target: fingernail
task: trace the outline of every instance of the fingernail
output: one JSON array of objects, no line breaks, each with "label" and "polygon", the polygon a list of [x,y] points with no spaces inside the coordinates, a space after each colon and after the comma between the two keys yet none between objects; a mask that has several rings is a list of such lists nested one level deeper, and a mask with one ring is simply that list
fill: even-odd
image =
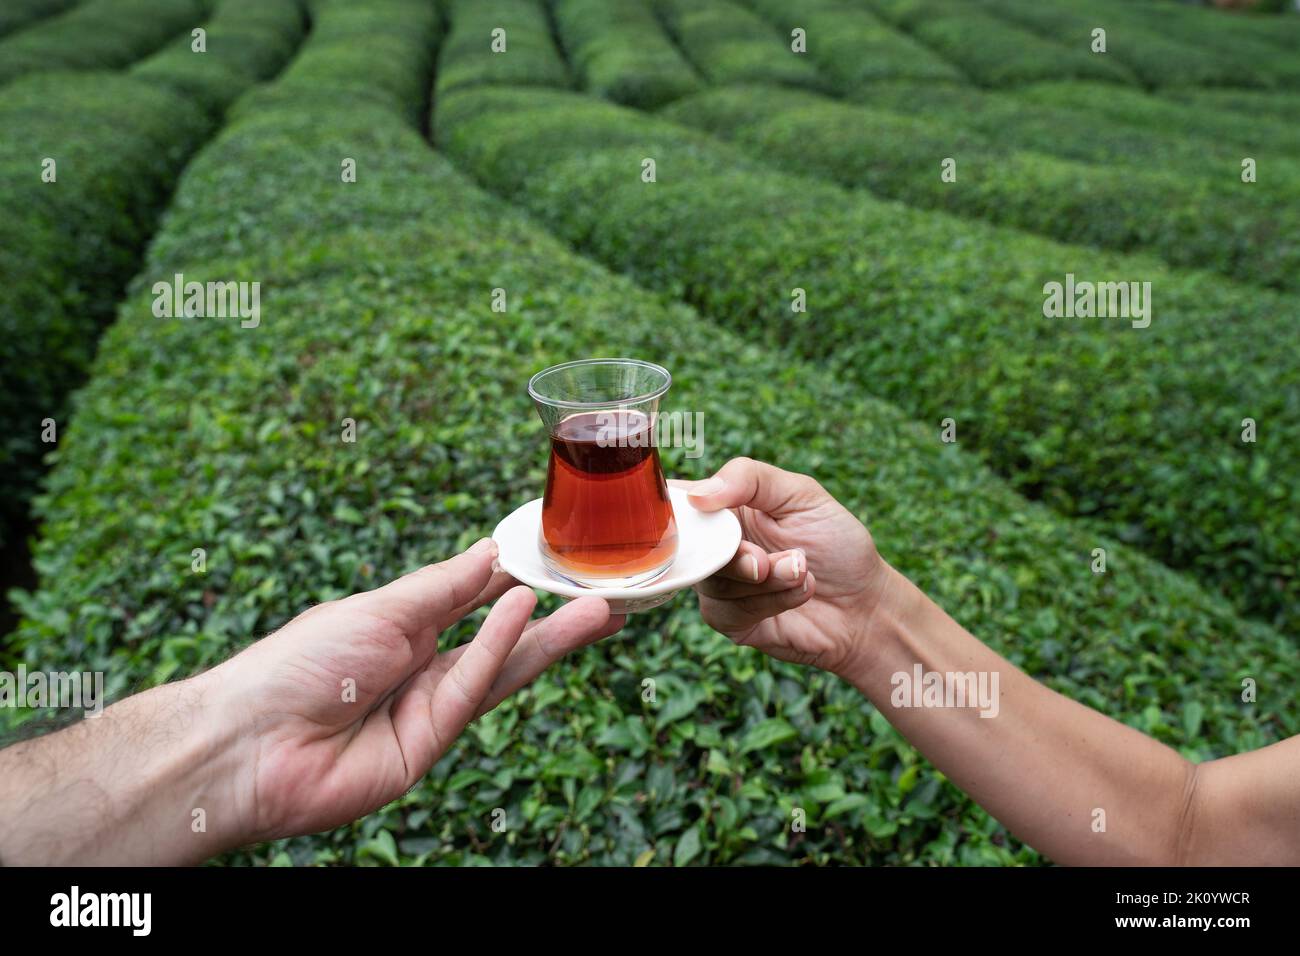
[{"label": "fingernail", "polygon": [[497,546],[491,537],[483,537],[467,550],[468,554],[478,555],[491,553],[495,553]]},{"label": "fingernail", "polygon": [[781,559],[777,564],[775,570],[778,577],[784,580],[792,582],[798,578],[799,573],[796,555],[791,554]]},{"label": "fingernail", "polygon": [[745,569],[745,572],[749,579],[756,582],[759,580],[759,572],[755,555],[749,554],[742,559],[742,565]]},{"label": "fingernail", "polygon": [[725,489],[725,482],[715,476],[693,483],[688,490],[688,495],[699,496],[706,496],[716,494]]},{"label": "fingernail", "polygon": [[806,554],[800,549],[796,549],[794,556],[794,572],[796,576],[806,571],[807,565]]},{"label": "fingernail", "polygon": [[809,582],[810,578],[807,576],[805,576],[802,585],[802,592],[807,593],[809,586]]},{"label": "fingernail", "polygon": [[500,573],[504,570],[500,563],[498,559],[494,558],[492,562],[491,571],[495,574]]}]

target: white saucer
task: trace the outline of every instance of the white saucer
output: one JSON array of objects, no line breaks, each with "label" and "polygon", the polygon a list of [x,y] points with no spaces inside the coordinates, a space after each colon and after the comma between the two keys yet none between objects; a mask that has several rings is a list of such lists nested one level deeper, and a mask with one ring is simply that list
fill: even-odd
[{"label": "white saucer", "polygon": [[690,587],[719,570],[732,559],[739,547],[742,535],[739,521],[728,509],[707,514],[692,507],[684,490],[669,487],[678,533],[678,552],[673,564],[659,577],[641,586],[625,588],[594,588],[582,587],[553,576],[544,565],[538,545],[541,520],[542,498],[535,499],[517,509],[499,523],[492,536],[499,549],[498,562],[503,569],[523,584],[569,599],[590,595],[606,598],[614,614],[624,614],[647,610],[667,602],[680,590]]}]

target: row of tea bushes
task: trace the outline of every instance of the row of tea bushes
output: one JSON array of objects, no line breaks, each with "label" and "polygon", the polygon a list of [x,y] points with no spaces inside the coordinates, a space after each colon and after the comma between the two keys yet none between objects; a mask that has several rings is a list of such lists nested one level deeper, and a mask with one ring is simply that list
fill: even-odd
[{"label": "row of tea bushes", "polygon": [[0,10],[0,38],[18,30],[28,28],[41,20],[64,12],[77,4],[80,0],[8,0]]},{"label": "row of tea bushes", "polygon": [[[137,268],[144,245],[188,156],[212,133],[217,121],[208,109],[274,70],[288,58],[303,32],[302,12],[294,0],[222,0],[208,23],[208,54],[164,52],[132,74],[56,73],[28,76],[9,85],[0,99],[0,183],[0,273],[8,278],[0,288],[0,417],[10,424],[0,445],[0,498],[4,501],[0,540],[8,536],[34,488],[42,452],[50,450],[64,422],[63,399],[85,374],[100,327],[108,320],[124,283]],[[55,419],[51,435],[45,419]]]},{"label": "row of tea bushes", "polygon": [[213,0],[88,0],[65,13],[43,21],[0,40],[0,85],[26,73],[60,69],[110,69],[123,67],[156,50],[170,38],[200,25],[214,4]]},{"label": "row of tea bushes", "polygon": [[1132,3],[1127,0],[1091,0],[1108,15],[1141,24],[1149,29],[1202,48],[1230,48],[1234,54],[1244,55],[1261,67],[1279,71],[1280,78],[1288,83],[1295,78],[1297,63],[1293,55],[1300,53],[1300,20],[1291,15],[1257,15],[1212,9],[1198,9],[1191,4]]},{"label": "row of tea bushes", "polygon": [[[1175,566],[1189,569],[1248,609],[1293,629],[1298,620],[1300,516],[1293,497],[1300,471],[1300,393],[1291,386],[1293,357],[1276,349],[1279,316],[1295,314],[1296,298],[1243,287],[1204,273],[1177,274],[1149,257],[1115,255],[881,201],[814,180],[747,167],[735,151],[714,149],[695,131],[582,96],[556,92],[502,89],[459,96],[439,109],[439,141],[482,182],[510,197],[606,263],[692,302],[706,315],[752,334],[763,335],[933,424],[955,419],[963,446],[976,449],[1013,482],[1068,514],[1085,515]],[[1140,317],[1049,317],[1046,283],[1068,284],[1071,275],[1084,282],[1151,282],[1150,327],[1134,328]],[[636,174],[646,157],[656,158],[657,182],[646,183]],[[1268,434],[1249,444],[1248,417]],[[806,295],[806,312],[796,312],[799,289]]]},{"label": "row of tea bushes", "polygon": [[[366,284],[392,285],[383,268],[405,276],[407,255],[358,255],[379,226],[423,219],[415,206],[403,207],[401,188],[413,178],[410,143],[421,144],[420,161],[428,156],[409,116],[428,96],[420,89],[413,104],[386,86],[388,68],[418,77],[427,91],[438,29],[435,9],[423,0],[374,0],[362,7],[343,0],[316,0],[311,34],[293,64],[273,86],[251,92],[232,108],[222,135],[200,152],[187,169],[148,256],[101,344],[90,380],[79,394],[74,419],[50,477],[45,515],[50,519],[34,558],[44,587],[75,590],[82,597],[53,618],[40,613],[28,625],[63,627],[61,652],[21,628],[15,638],[34,659],[58,653],[77,654],[104,666],[129,656],[160,680],[169,675],[159,636],[177,633],[197,612],[210,618],[214,635],[259,598],[243,577],[230,581],[231,558],[258,554],[278,534],[263,508],[293,484],[275,479],[283,465],[276,450],[294,436],[274,434],[278,420],[259,435],[245,435],[233,416],[259,394],[263,410],[297,398],[284,393],[297,371],[316,367],[311,351],[275,350],[303,335],[327,332],[337,344],[364,338],[371,315],[364,294],[338,289],[327,318],[315,323],[309,308],[294,322],[273,322],[272,294],[307,302],[320,293],[308,280],[350,279],[353,256],[370,277]],[[210,278],[264,283],[263,320],[245,328],[238,317],[157,318],[152,312],[154,282],[180,274],[199,283]],[[191,568],[191,559],[171,563],[152,550],[160,535],[212,539],[218,523],[254,521],[251,538],[225,537],[209,556],[211,576],[191,579],[172,595],[156,583]],[[229,488],[245,467],[267,480],[252,508]],[[78,449],[105,465],[101,481],[67,480],[78,468]],[[120,512],[121,495],[161,498],[131,514]],[[359,72],[346,50],[371,52],[374,69]],[[208,490],[170,494],[161,485],[210,482]],[[357,159],[357,182],[345,182],[339,171],[344,157]],[[134,414],[100,414],[105,399],[134,407]],[[52,572],[45,559],[62,548],[68,574]],[[241,633],[247,638],[264,631],[266,623],[256,614]],[[257,460],[243,458],[244,442],[265,442]],[[119,692],[142,675],[110,673]],[[139,377],[121,374],[123,363],[143,359]],[[314,586],[293,597],[304,602],[319,599]],[[354,394],[351,384],[340,378],[339,395]],[[205,588],[220,596],[218,605],[202,598]],[[299,561],[321,553],[304,545]],[[42,591],[23,605],[42,606]],[[397,396],[400,381],[386,385]],[[102,546],[106,560],[91,557]],[[304,400],[326,401],[325,392]]]},{"label": "row of tea bushes", "polygon": [[789,36],[784,38],[766,21],[734,0],[647,0],[655,7],[668,29],[687,56],[708,81],[715,84],[761,82],[822,89],[827,83],[807,57],[792,53]]},{"label": "row of tea bushes", "polygon": [[[355,108],[375,107],[394,113],[412,125],[423,124],[430,94],[428,80],[438,48],[431,43],[413,44],[409,32],[416,23],[420,38],[437,29],[440,13],[425,0],[383,0],[382,4],[343,4],[333,0],[312,0],[311,56],[298,56],[275,84],[263,87],[240,101],[230,115],[237,118],[244,109],[265,110],[276,103],[302,107],[310,103],[312,109],[344,111]],[[329,170],[330,177],[341,176],[340,159]],[[328,15],[317,17],[317,7],[326,8]]]},{"label": "row of tea bushes", "polygon": [[250,87],[276,73],[292,56],[303,36],[305,9],[300,0],[216,0],[215,16],[205,25],[205,54],[195,54],[191,36],[187,34],[131,68],[131,75],[139,79],[165,84],[217,111],[224,109]]},{"label": "row of tea bushes", "polygon": [[1105,29],[1106,50],[1097,57],[1113,57],[1136,75],[1146,86],[1267,86],[1281,79],[1294,80],[1300,77],[1300,62],[1286,66],[1286,57],[1273,47],[1263,59],[1242,49],[1251,41],[1239,37],[1227,41],[1211,23],[1192,43],[1173,38],[1163,25],[1149,27],[1131,12],[1145,4],[1080,4],[1075,0],[981,0],[986,9],[1041,36],[1074,49],[1092,50],[1094,29]]},{"label": "row of tea bushes", "polygon": [[460,87],[487,84],[517,84],[562,87],[572,86],[568,69],[553,41],[547,13],[540,0],[440,0],[451,26],[439,53],[436,93],[442,95]]},{"label": "row of tea bushes", "polygon": [[[188,109],[188,102],[168,90],[153,88],[119,75],[53,75],[30,76],[9,86],[0,100],[0,125],[7,131],[0,143],[0,209],[0,271],[6,278],[0,289],[0,415],[9,424],[0,440],[0,542],[7,538],[24,513],[39,473],[39,456],[53,446],[42,439],[56,438],[65,395],[81,378],[93,353],[96,330],[108,317],[121,284],[134,269],[147,234],[185,157],[173,142],[197,142],[205,133],[207,118]],[[55,160],[58,183],[42,183],[43,156]]]},{"label": "row of tea bushes", "polygon": [[[1095,162],[1145,167],[1156,172],[1171,168],[1217,180],[1224,187],[1240,185],[1241,161],[1248,154],[1266,168],[1270,187],[1296,192],[1300,167],[1290,155],[1292,144],[1300,151],[1300,141],[1288,124],[1227,116],[1180,116],[1177,108],[1139,91],[1109,83],[1065,82],[1030,85],[1014,94],[984,91],[975,87],[935,82],[960,78],[956,71],[923,47],[846,0],[812,0],[794,7],[777,0],[744,0],[773,24],[778,35],[766,38],[742,17],[744,43],[762,50],[747,70],[712,67],[707,58],[715,54],[708,42],[695,42],[702,69],[718,82],[740,82],[745,78],[776,83],[792,82],[784,71],[793,55],[782,37],[799,26],[807,31],[808,58],[820,68],[829,87],[865,102],[927,121],[941,140],[943,128],[956,131],[946,155],[967,142],[961,131],[980,132],[1000,146],[1014,146]],[[717,27],[702,34],[708,41],[724,33],[731,4],[724,2],[720,12],[717,3],[681,5],[695,12],[694,23],[705,22]],[[621,80],[638,83],[637,75],[610,58],[605,86]],[[819,86],[803,70],[793,84]],[[592,35],[600,35],[595,17],[587,17]],[[1062,136],[1062,129],[1079,129],[1080,136]],[[1274,94],[1276,104],[1286,103],[1282,94]],[[1065,98],[1079,100],[1065,110]]]},{"label": "row of tea bushes", "polygon": [[919,41],[958,66],[980,85],[993,87],[1010,86],[1044,79],[1081,78],[1099,79],[1120,83],[1135,82],[1132,72],[1115,59],[1093,54],[1082,39],[1077,45],[1054,42],[996,16],[981,3],[968,0],[868,0],[867,5],[893,24],[915,36]]},{"label": "row of tea bushes", "polygon": [[[1132,90],[1117,90],[1091,83],[1051,83],[1036,85],[1017,92],[1017,98],[1033,107],[1040,105],[1064,109],[1092,118],[1095,124],[1110,123],[1167,131],[1198,145],[1233,144],[1238,158],[1248,154],[1262,161],[1266,155],[1270,165],[1279,161],[1285,162],[1288,173],[1295,171],[1300,150],[1300,130],[1292,116],[1258,115],[1251,106],[1244,110],[1233,106],[1208,108],[1209,101],[1194,102],[1189,106]],[[1254,101],[1291,102],[1295,111],[1300,103],[1300,94],[1243,93]]]},{"label": "row of tea bushes", "polygon": [[[1219,115],[1213,118],[1224,119],[1223,114],[1243,114],[1234,118],[1243,125],[1268,120],[1280,120],[1287,124],[1284,128],[1294,131],[1300,123],[1300,91],[1216,89],[1184,89],[1161,90],[1162,97]],[[1266,126],[1271,136],[1276,125]],[[1202,119],[1198,112],[1197,119]]]},{"label": "row of tea bushes", "polygon": [[1225,114],[1192,116],[1190,110],[1173,109],[1160,116],[1145,116],[1136,111],[1128,121],[1117,116],[1114,103],[1147,104],[1157,109],[1172,102],[1106,83],[1037,83],[1011,91],[985,91],[976,88],[898,81],[876,83],[855,92],[853,101],[946,126],[956,137],[968,130],[1002,146],[1032,150],[1087,162],[1148,171],[1173,171],[1226,185],[1242,185],[1242,159],[1252,157],[1271,188],[1300,193],[1300,166],[1290,142],[1297,135],[1283,123],[1261,117],[1249,125]]},{"label": "row of tea bushes", "polygon": [[855,0],[806,0],[793,6],[785,0],[744,0],[788,38],[796,29],[805,31],[807,55],[822,71],[837,91],[845,92],[885,79],[905,79],[921,81],[963,81],[962,75],[954,66],[912,38],[886,24]]},{"label": "row of tea bushes", "polygon": [[[1245,184],[1224,174],[1222,186],[1169,171],[1083,164],[1040,153],[1006,148],[996,137],[958,130],[925,114],[908,116],[834,100],[809,91],[764,87],[733,87],[707,91],[670,105],[664,116],[731,139],[789,171],[826,177],[849,187],[862,187],[912,204],[1015,226],[1061,240],[1120,250],[1148,250],[1176,266],[1214,270],[1245,281],[1292,290],[1300,288],[1300,208],[1296,189],[1276,189],[1272,173],[1264,183]],[[952,178],[943,177],[943,162],[953,162]]]},{"label": "row of tea bushes", "polygon": [[666,33],[646,0],[628,0],[615,4],[602,0],[558,0],[553,7],[558,35],[585,89],[597,95],[632,106],[651,109],[699,90],[700,81],[692,66],[684,59]]},{"label": "row of tea bushes", "polygon": [[[1156,563],[1022,499],[970,457],[898,412],[784,353],[767,351],[582,259],[432,153],[382,85],[368,101],[350,67],[331,79],[314,46],[342,5],[323,5],[313,37],[283,86],[244,98],[222,136],[191,165],[135,290],[105,339],[51,484],[37,557],[42,587],[22,601],[26,619],[15,639],[28,661],[105,668],[113,692],[195,670],[316,602],[367,587],[468,544],[542,487],[547,446],[523,387],[536,368],[578,355],[635,354],[666,363],[676,380],[665,409],[704,414],[704,458],[668,453],[669,472],[701,476],[739,453],[813,473],[873,527],[882,550],[976,633],[1054,686],[1199,758],[1257,746],[1300,728],[1289,695],[1264,695],[1251,707],[1238,703],[1242,675],[1270,688],[1295,685],[1293,647]],[[708,630],[686,594],[667,607],[631,620],[622,636],[573,656],[474,726],[416,790],[352,827],[232,855],[231,862],[494,863],[1011,863],[1036,859],[924,762],[851,689],[826,675],[773,662]],[[217,319],[159,321],[150,313],[150,281],[181,270],[189,280],[262,280],[264,319],[255,330]],[[383,47],[384,56],[418,72],[435,29],[416,3],[373,4],[375,31],[399,24],[409,48]],[[343,183],[332,172],[340,154],[357,158],[357,182]],[[453,111],[499,100],[466,91],[446,101]],[[1092,547],[1110,551],[1108,574],[1088,570]],[[808,813],[807,833],[789,833],[792,808]],[[489,824],[499,806],[510,824],[500,835]],[[508,312],[491,310],[496,288],[506,290]],[[341,441],[344,418],[356,421],[356,442]],[[642,700],[645,679],[655,680],[656,701]]]}]

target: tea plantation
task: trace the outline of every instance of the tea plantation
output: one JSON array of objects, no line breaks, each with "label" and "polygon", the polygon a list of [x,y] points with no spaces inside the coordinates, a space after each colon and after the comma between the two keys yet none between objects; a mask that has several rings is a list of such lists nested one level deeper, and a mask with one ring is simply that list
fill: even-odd
[{"label": "tea plantation", "polygon": [[[1203,760],[1300,734],[1300,349],[1300,15],[1227,12],[1139,0],[9,0],[0,23],[0,413],[0,541],[10,579],[0,669],[102,670],[113,698],[208,668],[317,603],[369,588],[470,544],[544,485],[545,437],[524,389],[533,371],[577,357],[626,354],[664,364],[675,376],[666,408],[704,414],[705,456],[665,449],[669,475],[702,478],[738,454],[812,474],[871,528],[882,554],[982,640],[1048,686]],[[1046,864],[934,769],[853,689],[830,675],[775,662],[710,630],[686,593],[567,660],[474,725],[414,791],[350,827],[231,852],[216,865],[685,864]],[[257,281],[260,317],[159,315],[156,284]],[[1134,314],[1052,314],[1046,288],[1067,279],[1147,288]],[[0,708],[3,740],[40,731],[52,714]],[[472,636],[481,612],[446,636],[452,645]]]}]

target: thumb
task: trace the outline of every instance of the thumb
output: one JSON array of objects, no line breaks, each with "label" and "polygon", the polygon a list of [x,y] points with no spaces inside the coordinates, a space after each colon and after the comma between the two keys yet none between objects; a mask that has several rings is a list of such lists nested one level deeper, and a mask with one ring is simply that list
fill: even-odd
[{"label": "thumb", "polygon": [[787,471],[766,463],[747,458],[736,458],[728,462],[711,478],[683,484],[691,504],[699,510],[708,512],[747,506],[777,517],[807,509],[827,494],[816,481],[809,476]]},{"label": "thumb", "polygon": [[396,623],[408,635],[418,634],[429,628],[443,629],[448,613],[471,600],[485,588],[493,574],[493,564],[498,552],[496,543],[490,538],[483,538],[464,552],[442,562],[424,566],[364,595],[369,611]]}]

